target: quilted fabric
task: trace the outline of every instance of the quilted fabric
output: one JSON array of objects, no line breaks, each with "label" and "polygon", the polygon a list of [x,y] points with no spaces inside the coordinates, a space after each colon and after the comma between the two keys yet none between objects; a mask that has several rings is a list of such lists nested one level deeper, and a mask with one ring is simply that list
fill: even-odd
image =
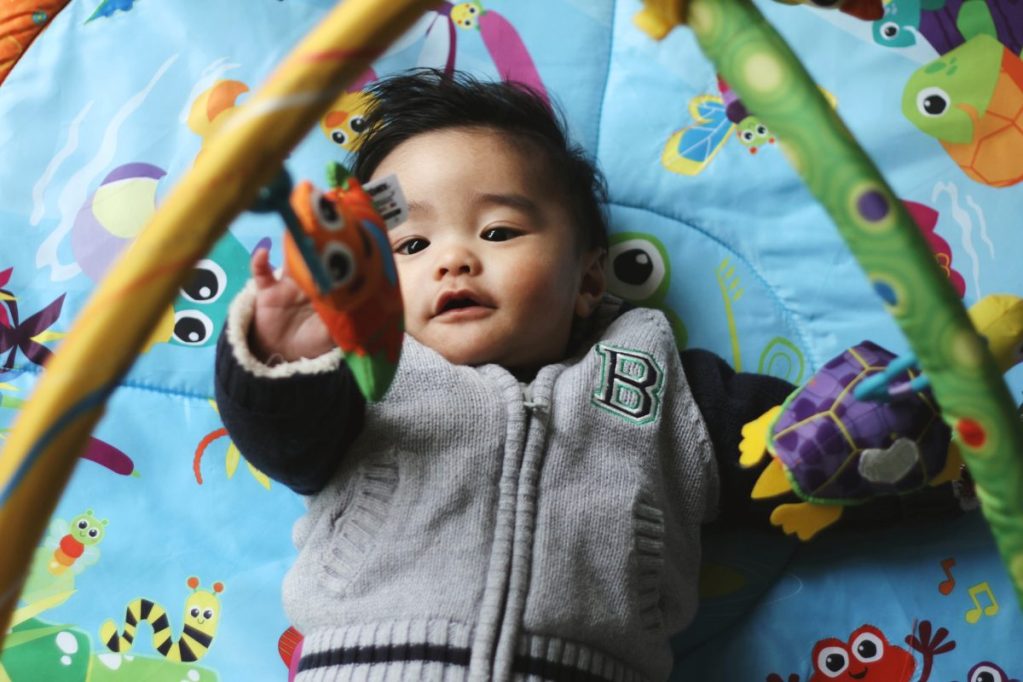
[{"label": "quilted fabric", "polygon": [[[609,180],[612,220],[611,287],[627,299],[668,310],[684,345],[714,349],[738,369],[766,372],[800,383],[841,350],[867,338],[899,354],[906,343],[833,227],[786,161],[777,139],[750,118],[683,27],[656,44],[633,26],[639,0],[486,0],[474,25],[462,10],[444,2],[409,31],[321,121],[287,160],[291,174],[321,182],[327,161],[342,159],[358,133],[359,85],[415,65],[461,68],[492,78],[511,77],[539,84],[563,108],[573,136],[597,157]],[[212,400],[212,350],[230,299],[245,281],[250,251],[269,240],[272,262],[280,263],[282,227],[271,217],[247,214],[235,221],[179,296],[152,346],[138,360],[113,396],[33,558],[33,571],[0,662],[10,680],[283,680],[293,636],[280,608],[280,578],[293,557],[290,526],[303,510],[302,500],[247,465],[223,430]],[[0,437],[11,426],[45,363],[114,259],[120,257],[211,136],[333,4],[325,0],[78,0],[63,2],[0,4],[0,136]],[[708,538],[703,609],[694,627],[677,639],[677,680],[853,680],[863,671],[886,682],[1023,679],[1023,619],[984,520],[973,510],[952,523],[908,522],[897,527],[828,532],[794,552],[778,531],[751,531]],[[758,2],[914,215],[950,280],[967,304],[998,291],[1022,295],[1018,217],[1021,202],[1023,81],[1018,58],[1023,22],[1015,0],[889,0],[884,20],[865,23],[839,12]],[[999,64],[956,52],[964,75],[998,85],[986,102],[973,103],[978,127],[968,150],[940,141],[928,120],[927,66],[985,27],[981,4],[1003,50]],[[189,644],[197,660],[177,663],[158,651],[164,641]],[[192,606],[209,612],[196,635],[181,633]],[[66,539],[81,522],[96,535],[76,544]],[[1018,397],[1023,375],[1013,370],[1007,380]],[[130,647],[112,635],[137,632]]]}]

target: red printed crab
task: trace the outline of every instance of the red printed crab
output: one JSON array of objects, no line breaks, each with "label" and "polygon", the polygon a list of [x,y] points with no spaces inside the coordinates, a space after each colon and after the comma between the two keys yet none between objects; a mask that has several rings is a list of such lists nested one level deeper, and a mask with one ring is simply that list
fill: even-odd
[{"label": "red printed crab", "polygon": [[[866,624],[854,631],[845,642],[835,638],[828,638],[818,641],[814,647],[812,656],[813,672],[807,682],[909,682],[913,677],[917,663],[909,651],[888,641],[882,631],[873,625]],[[924,619],[905,640],[909,647],[921,654],[923,661],[919,682],[927,682],[931,673],[934,657],[953,650],[957,644],[952,640],[946,641],[948,630],[942,627],[933,632],[931,622]],[[766,682],[801,682],[798,674],[790,674],[787,681],[775,672],[766,677]]]}]

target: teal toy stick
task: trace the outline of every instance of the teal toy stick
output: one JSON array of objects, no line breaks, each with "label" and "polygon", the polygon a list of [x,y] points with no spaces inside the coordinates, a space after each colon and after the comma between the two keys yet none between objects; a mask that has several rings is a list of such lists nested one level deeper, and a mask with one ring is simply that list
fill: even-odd
[{"label": "teal toy stick", "polygon": [[332,286],[331,281],[318,256],[313,242],[305,233],[290,203],[290,197],[293,187],[291,176],[284,167],[271,184],[260,189],[256,200],[250,210],[257,213],[275,212],[280,215],[320,293],[327,294]]},{"label": "teal toy stick", "polygon": [[858,384],[853,392],[854,397],[859,400],[885,402],[893,398],[922,391],[930,387],[930,382],[926,375],[917,375],[910,380],[896,384],[892,383],[897,377],[907,371],[918,367],[918,361],[915,354],[907,353],[897,358],[881,372],[869,377]]}]

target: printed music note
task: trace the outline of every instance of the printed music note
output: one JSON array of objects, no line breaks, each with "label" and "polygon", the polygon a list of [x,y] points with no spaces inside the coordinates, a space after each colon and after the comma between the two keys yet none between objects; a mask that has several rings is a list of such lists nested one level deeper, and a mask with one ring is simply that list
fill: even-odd
[{"label": "printed music note", "polygon": [[995,616],[999,611],[999,606],[995,598],[988,582],[984,581],[969,588],[969,594],[976,607],[966,612],[965,619],[968,623],[975,624],[981,619],[982,608],[977,596],[981,592],[986,593],[991,603],[989,606],[983,607],[983,614],[989,616]]},{"label": "printed music note", "polygon": [[947,596],[952,592],[955,586],[955,580],[951,573],[951,569],[956,563],[954,558],[948,558],[940,562],[941,566],[947,578],[939,584],[938,589],[940,593]]}]

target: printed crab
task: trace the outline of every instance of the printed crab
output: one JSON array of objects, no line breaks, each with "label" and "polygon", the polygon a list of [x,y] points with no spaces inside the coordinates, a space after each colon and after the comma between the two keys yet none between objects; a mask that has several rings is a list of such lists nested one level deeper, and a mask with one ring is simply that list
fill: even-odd
[{"label": "printed crab", "polygon": [[[769,454],[772,458],[754,486],[751,496],[757,500],[794,492],[803,502],[778,505],[771,514],[772,523],[805,541],[839,519],[844,507],[864,503],[879,495],[900,494],[958,479],[962,467],[959,452],[928,388],[904,392],[899,398],[882,404],[854,397],[856,386],[889,367],[896,355],[867,340],[836,356],[783,402],[743,428],[739,464],[752,468]],[[1022,359],[1020,343],[1023,339],[1023,299],[1006,295],[990,295],[969,310],[975,326],[985,338],[1001,370],[1006,371]],[[917,376],[910,370],[901,375],[905,387]]]},{"label": "printed crab", "polygon": [[[846,641],[833,637],[822,639],[815,644],[811,657],[813,670],[807,682],[852,682],[865,679],[883,682],[908,682],[913,679],[917,669],[917,660],[912,653],[890,641],[878,627],[865,623],[851,633]],[[920,654],[921,667],[918,682],[929,682],[935,657],[954,650],[958,644],[949,638],[949,631],[943,627],[934,628],[929,619],[917,623],[904,641],[912,650]],[[800,682],[799,674],[790,674],[786,681],[778,673],[770,673],[764,682]],[[998,679],[975,679],[970,678],[969,682],[1011,682]]]}]

